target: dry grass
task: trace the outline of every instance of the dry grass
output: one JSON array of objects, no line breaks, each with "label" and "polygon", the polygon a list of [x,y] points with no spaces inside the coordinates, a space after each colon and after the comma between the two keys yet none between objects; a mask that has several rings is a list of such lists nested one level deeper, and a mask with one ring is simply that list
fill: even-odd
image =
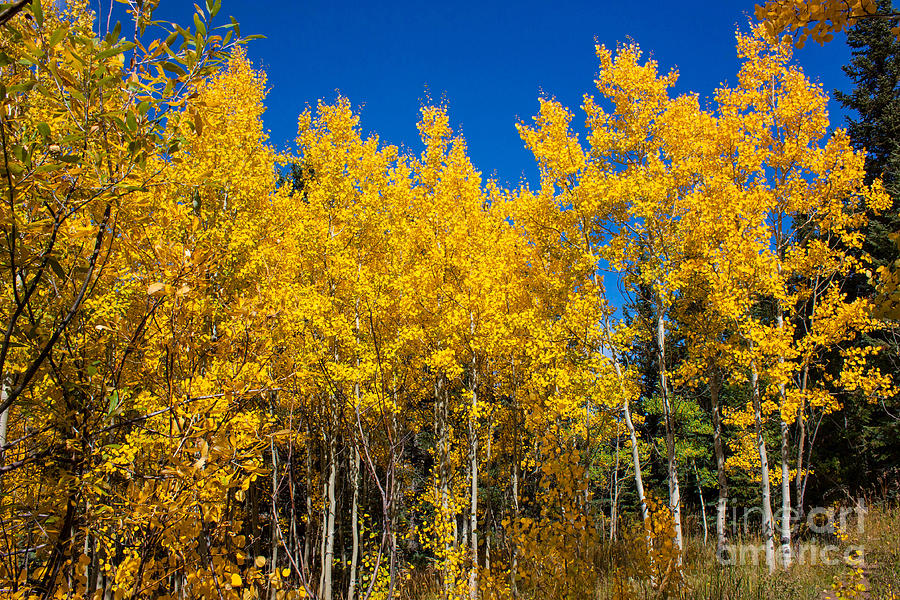
[{"label": "dry grass", "polygon": [[[612,600],[666,598],[685,600],[816,600],[840,597],[900,600],[900,506],[870,505],[862,528],[850,527],[846,538],[840,539],[832,535],[808,535],[799,540],[798,544],[805,544],[803,561],[790,569],[769,574],[762,555],[755,563],[749,550],[737,557],[736,564],[724,566],[716,560],[714,542],[705,544],[696,536],[687,539],[683,562],[683,583],[663,589],[646,574],[646,557],[638,556],[643,544],[626,539],[598,549],[596,563],[596,588],[592,594],[575,597],[547,597],[546,593],[520,588],[520,597],[527,600]],[[866,591],[856,596],[840,596],[831,588],[834,582],[852,582],[854,566],[845,563],[840,557],[855,545],[864,549]],[[414,573],[400,595],[405,600],[436,600],[441,597],[438,573],[431,571]],[[488,584],[482,586],[482,598],[509,598],[508,591],[494,590]],[[827,546],[840,548],[830,553],[838,559],[832,564],[825,564],[817,558]],[[738,547],[759,546],[759,539],[732,539]],[[507,576],[498,573],[498,581],[508,581]]]}]

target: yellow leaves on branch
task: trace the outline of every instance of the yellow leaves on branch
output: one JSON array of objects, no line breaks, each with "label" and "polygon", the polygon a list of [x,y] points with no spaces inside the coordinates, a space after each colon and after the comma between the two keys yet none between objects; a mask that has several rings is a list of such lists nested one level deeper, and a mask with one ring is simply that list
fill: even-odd
[{"label": "yellow leaves on branch", "polygon": [[[584,96],[586,139],[572,131],[573,113],[554,99],[541,99],[538,117],[517,129],[541,169],[541,189],[505,190],[475,169],[445,107],[423,106],[418,123],[423,149],[416,155],[363,135],[358,115],[345,97],[307,109],[298,119],[296,153],[280,156],[270,146],[262,122],[266,80],[239,49],[215,70],[193,72],[205,37],[198,32],[174,64],[172,41],[157,40],[137,55],[145,69],[118,81],[126,67],[118,47],[94,39],[85,15],[57,22],[61,45],[44,77],[63,85],[64,97],[27,97],[29,43],[3,71],[15,88],[3,100],[13,147],[7,166],[18,198],[0,216],[23,250],[18,264],[41,265],[49,280],[21,307],[16,271],[0,297],[4,315],[46,313],[30,329],[16,322],[6,372],[25,373],[36,344],[49,338],[80,284],[92,291],[22,399],[11,411],[11,440],[45,421],[33,441],[67,454],[66,463],[35,464],[0,480],[16,496],[0,516],[15,531],[45,532],[34,564],[48,564],[58,549],[94,544],[101,567],[77,558],[78,571],[102,573],[120,594],[184,573],[178,584],[196,597],[248,597],[264,584],[282,594],[297,566],[261,554],[260,544],[296,542],[298,520],[306,531],[326,531],[335,501],[327,486],[356,459],[354,478],[337,485],[341,491],[367,476],[365,511],[385,476],[401,482],[397,503],[425,518],[415,533],[455,592],[466,593],[471,557],[454,539],[457,517],[478,501],[479,481],[496,486],[526,471],[517,493],[528,510],[507,517],[504,526],[521,554],[521,574],[589,595],[602,532],[599,518],[586,512],[597,480],[596,447],[623,436],[622,406],[642,396],[637,366],[619,373],[618,358],[636,342],[648,343],[648,323],[613,324],[603,273],[615,270],[631,293],[650,293],[662,318],[678,323],[689,355],[678,375],[684,385],[704,384],[718,368],[734,389],[746,384],[751,366],[761,374],[764,416],[791,422],[802,410],[837,411],[836,388],[875,396],[893,393],[892,382],[871,367],[873,353],[852,348],[853,339],[875,326],[868,301],[846,299],[837,277],[864,264],[859,252],[866,211],[888,207],[883,188],[863,185],[864,159],[841,132],[827,139],[826,96],[790,64],[792,47],[760,29],[738,37],[739,82],[703,104],[696,95],[671,96],[677,72],[664,73],[633,44],[612,51],[598,45],[597,96]],[[385,597],[389,576],[374,529],[393,520],[362,513],[361,580]],[[56,230],[43,202],[81,181],[80,195],[103,189]],[[839,348],[841,374],[817,387],[794,386],[804,369],[817,369]],[[116,82],[74,81],[79,52],[93,57]],[[282,502],[292,477],[301,477],[308,510],[299,517]],[[653,558],[658,579],[673,582],[673,547],[662,542]],[[413,442],[430,458],[419,488],[404,448]],[[60,510],[78,505],[70,540],[57,544]],[[672,516],[658,508],[647,537],[666,538]],[[750,436],[734,447],[734,464],[752,469]],[[812,235],[801,243],[776,224],[797,219]],[[727,413],[727,423],[745,430],[755,418],[749,409]],[[116,233],[97,241],[98,269],[86,249],[114,218]],[[108,105],[94,105],[74,93],[91,84]],[[784,325],[759,316],[759,306],[780,307]],[[65,107],[74,100],[91,118],[86,122]],[[57,233],[61,246],[43,255],[40,249]],[[198,13],[194,28],[205,31],[210,15]],[[108,161],[124,169],[110,177],[102,167]],[[20,537],[0,554],[16,555]]]},{"label": "yellow leaves on branch", "polygon": [[768,0],[765,4],[755,6],[755,15],[758,20],[764,22],[769,33],[774,36],[787,32],[794,36],[798,47],[802,47],[809,37],[821,44],[831,41],[836,33],[853,26],[859,19],[878,18],[890,19],[893,24],[892,32],[900,38],[900,24],[898,24],[898,13],[891,11],[884,13],[879,11],[875,0]]}]

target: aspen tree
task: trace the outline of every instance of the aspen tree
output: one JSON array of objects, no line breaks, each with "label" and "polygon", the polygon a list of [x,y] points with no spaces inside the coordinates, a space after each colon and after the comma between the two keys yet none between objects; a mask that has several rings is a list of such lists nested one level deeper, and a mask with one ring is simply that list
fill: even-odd
[{"label": "aspen tree", "polygon": [[[826,139],[828,124],[825,95],[790,64],[792,50],[786,41],[775,42],[758,27],[752,34],[738,36],[738,54],[744,61],[736,89],[723,89],[716,95],[722,120],[736,124],[737,154],[755,158],[745,163],[747,178],[739,184],[762,206],[769,266],[759,271],[769,280],[759,290],[757,298],[775,305],[773,324],[764,327],[765,343],[759,350],[769,357],[764,371],[777,398],[780,434],[781,562],[786,569],[791,563],[791,522],[795,506],[802,509],[799,495],[793,504],[790,494],[790,427],[799,421],[802,430],[807,403],[829,412],[837,407],[826,390],[811,391],[808,371],[822,351],[840,346],[873,326],[870,301],[859,298],[851,301],[840,292],[842,274],[861,267],[856,257],[862,240],[856,230],[865,220],[865,210],[885,208],[887,200],[877,183],[872,187],[864,185],[863,154],[853,151],[843,130]],[[871,370],[867,388],[872,393],[883,393],[885,379]],[[835,386],[856,386],[860,380],[849,375]]]}]

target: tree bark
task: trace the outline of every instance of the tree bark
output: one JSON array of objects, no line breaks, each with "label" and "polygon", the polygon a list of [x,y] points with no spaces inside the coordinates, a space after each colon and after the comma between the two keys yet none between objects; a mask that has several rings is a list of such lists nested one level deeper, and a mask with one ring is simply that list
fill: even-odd
[{"label": "tree bark", "polygon": [[[615,370],[623,400],[623,408],[625,424],[628,431],[631,444],[635,483],[640,507],[642,522],[646,522],[649,517],[642,477],[640,456],[636,431],[631,417],[630,404],[623,374],[615,348],[610,347],[613,365]],[[608,319],[604,317],[604,327],[607,339],[611,338]]]},{"label": "tree bark", "polygon": [[609,537],[610,541],[614,541],[617,536],[617,512],[619,489],[619,483],[618,479],[620,463],[620,436],[617,429],[616,436],[615,463],[612,480],[610,515],[610,526]]},{"label": "tree bark", "polygon": [[661,293],[657,292],[656,302],[657,324],[657,346],[659,369],[660,390],[664,411],[666,435],[667,473],[669,492],[669,503],[673,518],[675,533],[675,544],[679,551],[683,549],[683,543],[681,517],[680,492],[677,469],[677,459],[675,449],[675,429],[666,374],[666,354],[665,350],[666,338],[665,332],[664,309]]},{"label": "tree bark", "polygon": [[[435,381],[435,411],[436,431],[438,438],[438,463],[440,506],[441,513],[439,519],[439,523],[444,524],[449,518],[449,478],[448,415],[448,393],[446,389],[446,383],[442,375],[438,375]],[[449,598],[450,592],[450,582],[444,569],[442,569],[443,590],[444,598]],[[445,538],[444,543],[444,556],[450,556],[450,541]],[[454,538],[456,538],[457,525],[454,518],[452,525]]]},{"label": "tree bark", "polygon": [[332,600],[333,594],[332,574],[333,568],[335,529],[335,517],[336,513],[335,502],[336,465],[335,452],[335,443],[332,435],[332,439],[329,443],[328,457],[329,467],[327,486],[327,505],[325,550],[323,556],[323,586],[321,592],[322,600]]},{"label": "tree bark", "polygon": [[775,568],[774,539],[774,533],[769,471],[766,447],[763,432],[762,416],[757,367],[755,361],[751,363],[751,392],[754,411],[757,447],[760,459],[761,487],[762,532],[766,561],[769,572],[774,572]]},{"label": "tree bark", "polygon": [[477,379],[476,360],[474,355],[472,361],[471,386],[471,413],[469,419],[470,457],[470,475],[471,479],[470,500],[470,517],[469,532],[471,564],[469,574],[469,594],[470,600],[477,600],[478,590],[478,544],[477,521],[478,495],[478,461],[477,400]]},{"label": "tree bark", "polygon": [[[513,512],[513,522],[517,524],[519,515],[518,489],[519,469],[519,433],[518,420],[519,408],[517,382],[515,376],[515,367],[514,360],[511,360],[513,373],[513,456],[511,472],[511,477]],[[517,584],[517,560],[518,548],[514,541],[511,545],[510,570],[510,587],[513,598],[519,598]]]},{"label": "tree bark", "polygon": [[716,518],[717,556],[721,561],[727,558],[724,554],[727,546],[727,538],[726,521],[728,494],[729,494],[727,478],[725,472],[725,465],[724,446],[722,436],[722,422],[720,410],[720,398],[721,376],[717,369],[712,376],[710,383],[711,397],[711,409],[713,422],[714,446],[716,461],[718,488],[718,494]]},{"label": "tree bark", "polygon": [[[5,446],[7,442],[9,412],[10,408],[8,407],[0,413],[0,467],[5,464]],[[0,404],[5,404],[11,387],[11,377],[4,373],[2,377],[2,382],[0,382]]]},{"label": "tree bark", "polygon": [[[790,567],[792,561],[791,548],[791,512],[789,455],[790,449],[789,426],[782,411],[779,410],[781,463],[781,525],[780,538],[782,566],[786,569]],[[783,329],[783,310],[778,300],[777,315],[777,323],[779,330]],[[787,402],[785,385],[782,381],[779,385],[779,390],[782,406]],[[784,363],[784,357],[779,355],[779,364]]]},{"label": "tree bark", "polygon": [[352,500],[351,513],[351,527],[352,545],[350,571],[350,578],[347,600],[355,600],[357,581],[359,550],[358,506],[360,458],[358,447],[354,444],[353,451],[353,455],[351,459]]},{"label": "tree bark", "polygon": [[[272,456],[272,477],[271,528],[271,555],[269,569],[271,573],[277,573],[279,540],[277,522],[278,516],[277,509],[278,487],[278,458],[277,449],[273,436],[270,441],[270,448]],[[275,600],[277,590],[270,584],[270,596],[271,600]]]}]

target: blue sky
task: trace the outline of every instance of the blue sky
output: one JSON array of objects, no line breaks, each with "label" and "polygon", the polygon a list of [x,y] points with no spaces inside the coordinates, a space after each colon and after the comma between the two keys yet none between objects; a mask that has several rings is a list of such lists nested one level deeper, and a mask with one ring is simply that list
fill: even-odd
[{"label": "blue sky", "polygon": [[[270,89],[265,120],[274,144],[284,150],[295,137],[297,116],[308,105],[334,100],[338,91],[359,108],[364,131],[377,133],[383,141],[420,150],[416,124],[418,109],[427,98],[448,103],[451,121],[465,135],[474,164],[487,176],[496,175],[503,184],[516,185],[523,175],[534,182],[537,172],[533,159],[518,137],[514,126],[518,118],[528,120],[536,111],[540,94],[553,95],[578,113],[583,93],[592,91],[596,66],[594,38],[610,47],[633,39],[666,70],[677,66],[680,75],[677,92],[693,91],[708,97],[720,83],[734,80],[738,65],[734,49],[735,27],[746,27],[753,10],[752,2],[728,1],[681,3],[647,0],[643,2],[464,2],[454,3],[307,1],[224,0],[217,20],[224,23],[231,14],[240,22],[243,34],[263,34],[267,38],[249,43],[248,54],[256,66],[267,72]],[[841,35],[823,47],[812,43],[797,55],[808,75],[822,83],[826,91],[850,86],[840,68],[850,57]],[[161,0],[157,17],[189,23],[194,9],[190,0]],[[832,102],[832,124],[844,123],[838,106]]]}]

